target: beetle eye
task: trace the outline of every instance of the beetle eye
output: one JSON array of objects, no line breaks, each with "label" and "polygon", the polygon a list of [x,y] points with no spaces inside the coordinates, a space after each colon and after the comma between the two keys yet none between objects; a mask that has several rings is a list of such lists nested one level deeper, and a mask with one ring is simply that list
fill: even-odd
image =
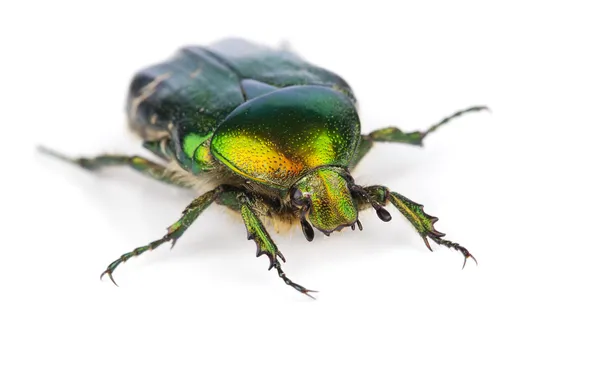
[{"label": "beetle eye", "polygon": [[293,189],[293,190],[291,193],[291,199],[293,203],[294,204],[298,206],[302,206],[304,201],[304,198],[302,192],[298,189]]}]

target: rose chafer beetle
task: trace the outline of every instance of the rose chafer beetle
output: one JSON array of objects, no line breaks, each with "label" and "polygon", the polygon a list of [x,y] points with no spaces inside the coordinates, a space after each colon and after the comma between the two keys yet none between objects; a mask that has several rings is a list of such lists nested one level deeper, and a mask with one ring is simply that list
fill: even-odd
[{"label": "rose chafer beetle", "polygon": [[131,130],[141,138],[144,147],[164,162],[158,163],[140,156],[112,155],[106,154],[91,158],[73,158],[42,148],[47,153],[90,170],[96,170],[109,166],[128,166],[151,178],[182,187],[200,190],[200,195],[187,206],[179,220],[170,226],[163,237],[123,255],[108,266],[101,276],[108,275],[114,283],[113,272],[121,263],[170,241],[173,245],[208,206],[215,202],[238,213],[246,226],[248,239],[255,240],[258,256],[265,254],[284,283],[309,296],[312,291],[290,280],[280,265],[286,260],[264,226],[267,222],[299,225],[308,241],[313,241],[315,228],[327,236],[346,227],[363,229],[358,216],[360,211],[372,208],[383,222],[391,221],[391,214],[383,207],[390,203],[414,226],[430,250],[429,241],[460,251],[465,259],[474,258],[466,248],[448,240],[433,225],[438,219],[425,213],[421,205],[381,185],[361,186],[351,177],[351,171],[376,142],[392,142],[421,146],[424,138],[452,119],[465,113],[486,110],[486,106],[476,106],[459,111],[424,131],[405,132],[393,126],[362,134],[355,95],[349,85],[338,75],[309,63],[287,50],[272,49],[232,38],[207,47],[184,47],[170,59],[139,71],[131,82],[127,103],[127,116]]}]

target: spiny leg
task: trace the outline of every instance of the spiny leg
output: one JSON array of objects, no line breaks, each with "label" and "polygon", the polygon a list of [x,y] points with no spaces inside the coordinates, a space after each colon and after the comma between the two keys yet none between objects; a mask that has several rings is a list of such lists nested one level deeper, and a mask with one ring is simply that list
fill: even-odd
[{"label": "spiny leg", "polygon": [[450,121],[466,113],[489,110],[488,106],[474,106],[459,111],[441,120],[424,131],[415,131],[406,133],[397,127],[388,127],[376,130],[366,135],[362,135],[358,150],[353,165],[357,164],[373,146],[374,142],[388,142],[401,143],[420,146],[423,146],[423,139],[429,134],[433,132]]},{"label": "spiny leg", "polygon": [[176,242],[207,207],[216,200],[219,195],[223,192],[224,188],[221,186],[205,193],[194,200],[187,206],[179,220],[170,226],[167,233],[163,237],[148,244],[137,248],[132,251],[122,255],[119,259],[113,261],[101,275],[101,280],[104,275],[108,275],[112,282],[117,286],[112,274],[117,267],[131,258],[142,254],[143,253],[154,249],[168,241],[172,241],[172,248]]},{"label": "spiny leg", "polygon": [[59,153],[44,147],[39,147],[39,151],[46,154],[59,159],[79,166],[85,169],[92,171],[98,170],[110,166],[128,166],[148,177],[170,184],[186,188],[190,187],[173,179],[167,171],[166,167],[144,158],[137,156],[115,155],[105,154],[90,158],[83,157],[77,158],[72,158]]},{"label": "spiny leg", "polygon": [[438,218],[426,214],[423,209],[423,205],[414,202],[400,194],[392,191],[383,186],[371,186],[363,188],[370,195],[370,199],[384,205],[390,202],[407,218],[421,236],[428,249],[432,251],[428,238],[440,245],[452,248],[462,253],[464,257],[463,268],[465,267],[467,259],[471,258],[477,263],[475,257],[464,247],[457,243],[444,239],[445,234],[440,232],[435,229],[434,225],[438,220]]},{"label": "spiny leg", "polygon": [[269,270],[275,268],[280,278],[288,285],[311,298],[315,299],[310,293],[318,291],[308,289],[290,280],[283,271],[278,258],[285,262],[285,258],[273,241],[253,209],[257,204],[245,194],[241,193],[237,196],[240,204],[240,211],[247,230],[248,240],[252,239],[255,241],[257,248],[256,256],[267,255],[270,261]]}]

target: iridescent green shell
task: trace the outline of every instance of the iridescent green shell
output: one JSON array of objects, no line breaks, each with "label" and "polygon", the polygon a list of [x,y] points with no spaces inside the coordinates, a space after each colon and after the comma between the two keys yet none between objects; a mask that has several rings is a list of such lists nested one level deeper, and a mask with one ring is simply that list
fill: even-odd
[{"label": "iridescent green shell", "polygon": [[212,139],[211,150],[214,157],[238,174],[258,182],[278,188],[289,188],[292,184],[309,171],[321,166],[333,166],[346,167],[354,155],[360,136],[359,119],[352,101],[342,94],[329,88],[318,86],[297,86],[280,89],[256,98],[236,108],[218,128]]},{"label": "iridescent green shell", "polygon": [[[205,47],[195,46],[182,48],[172,58],[141,70],[134,77],[131,84],[127,104],[127,110],[130,127],[146,141],[168,138],[168,153],[185,169],[193,173],[199,173],[212,162],[209,146],[213,133],[235,109],[267,93],[300,85],[318,85],[338,91],[346,96],[351,104],[355,103],[354,95],[346,82],[336,74],[307,62],[288,50],[273,49],[238,39],[230,39]],[[277,177],[277,182],[288,181]]]}]

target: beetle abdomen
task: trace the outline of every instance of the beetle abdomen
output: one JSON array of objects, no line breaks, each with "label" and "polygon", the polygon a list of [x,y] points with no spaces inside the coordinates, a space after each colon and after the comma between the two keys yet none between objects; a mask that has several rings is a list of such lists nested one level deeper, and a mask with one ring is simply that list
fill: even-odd
[{"label": "beetle abdomen", "polygon": [[287,49],[281,49],[277,50],[238,39],[233,38],[220,41],[209,46],[210,51],[228,63],[230,67],[244,79],[250,79],[278,87],[284,87],[300,85],[318,85],[332,88],[341,92],[354,102],[356,102],[353,92],[347,82],[340,76],[328,70],[307,62],[293,52]]},{"label": "beetle abdomen", "polygon": [[214,129],[214,122],[223,118],[238,105],[244,102],[237,75],[201,47],[182,48],[171,60],[144,69],[137,73],[131,83],[127,107],[129,122],[134,130],[146,137],[153,131],[171,132],[176,128],[184,134],[189,132],[204,133]]}]

